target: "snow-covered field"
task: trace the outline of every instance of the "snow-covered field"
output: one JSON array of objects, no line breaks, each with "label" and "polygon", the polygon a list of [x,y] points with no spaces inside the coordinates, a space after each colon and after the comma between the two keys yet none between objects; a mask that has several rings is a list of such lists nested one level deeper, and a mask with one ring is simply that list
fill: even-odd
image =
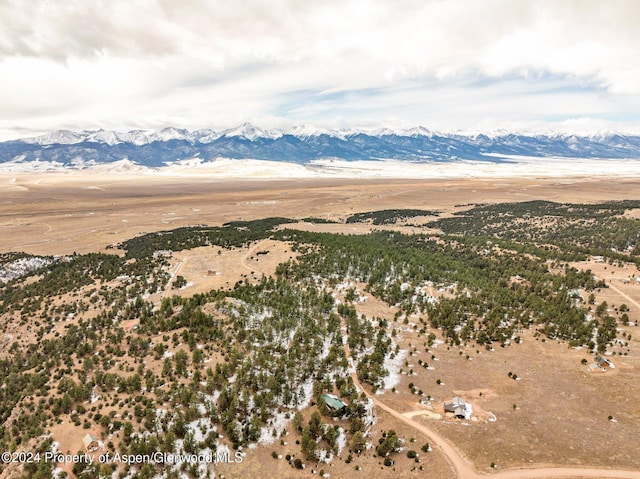
[{"label": "snow-covered field", "polygon": [[91,174],[128,174],[176,177],[261,178],[412,178],[420,179],[443,178],[524,177],[547,177],[640,176],[640,159],[612,160],[569,158],[543,158],[511,156],[504,158],[504,163],[464,160],[453,160],[449,162],[416,162],[393,160],[367,161],[351,161],[328,159],[312,161],[306,164],[245,159],[240,160],[220,158],[208,162],[199,158],[185,159],[160,168],[150,168],[138,165],[126,159],[107,164],[95,164],[78,160],[74,169],[55,162],[34,162],[12,161],[0,164],[0,174],[15,173],[28,173],[63,172],[68,175]]},{"label": "snow-covered field", "polygon": [[310,168],[316,168],[325,176],[415,178],[423,179],[436,178],[472,178],[495,177],[561,177],[572,176],[576,177],[593,176],[640,176],[640,160],[599,160],[564,158],[505,157],[506,163],[494,163],[482,161],[458,160],[447,162],[430,162],[418,163],[394,160],[382,161],[360,161],[350,162],[339,160],[320,160],[312,162]]}]

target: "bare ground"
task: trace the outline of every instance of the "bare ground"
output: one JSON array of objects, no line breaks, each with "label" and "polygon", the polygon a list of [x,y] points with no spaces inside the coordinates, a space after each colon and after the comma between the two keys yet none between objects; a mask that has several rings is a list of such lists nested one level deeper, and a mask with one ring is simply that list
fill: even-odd
[{"label": "bare ground", "polygon": [[360,180],[336,179],[252,180],[164,177],[139,177],[123,175],[66,175],[62,173],[0,175],[0,247],[2,251],[24,251],[36,254],[64,254],[97,251],[142,233],[198,224],[218,225],[231,220],[284,216],[295,218],[318,216],[330,219],[341,219],[355,212],[394,208],[434,209],[449,212],[467,208],[470,203],[521,201],[537,199],[579,202],[634,198],[640,190],[640,179],[578,179],[562,182],[557,179],[518,179]]}]

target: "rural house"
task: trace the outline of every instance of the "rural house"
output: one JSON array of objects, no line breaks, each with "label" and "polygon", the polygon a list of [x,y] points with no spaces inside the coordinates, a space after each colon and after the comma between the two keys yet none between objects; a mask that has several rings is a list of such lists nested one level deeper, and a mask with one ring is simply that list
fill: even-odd
[{"label": "rural house", "polygon": [[338,412],[342,411],[347,405],[336,396],[332,394],[323,394],[321,397],[327,405],[329,409],[333,411]]},{"label": "rural house", "polygon": [[469,420],[471,418],[472,410],[472,406],[463,399],[457,396],[452,399],[451,403],[444,403],[444,410],[446,414],[446,412],[453,413],[454,417],[461,419]]},{"label": "rural house", "polygon": [[88,432],[83,438],[83,444],[86,452],[93,452],[99,449],[100,445],[99,443],[99,439],[92,434]]},{"label": "rural house", "polygon": [[595,362],[597,366],[598,367],[599,367],[604,371],[610,368],[615,368],[615,367],[611,361],[599,355],[595,355]]}]

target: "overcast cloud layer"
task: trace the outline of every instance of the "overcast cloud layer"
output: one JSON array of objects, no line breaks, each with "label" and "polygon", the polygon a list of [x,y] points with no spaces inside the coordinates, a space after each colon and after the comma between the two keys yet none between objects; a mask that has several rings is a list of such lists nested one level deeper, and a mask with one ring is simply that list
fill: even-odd
[{"label": "overcast cloud layer", "polygon": [[285,127],[302,123],[333,127],[425,126],[442,130],[547,129],[585,131],[604,128],[640,133],[640,1],[419,0],[366,0],[309,2],[305,0],[238,1],[174,0],[63,0],[59,1],[1,0],[0,9],[0,137],[5,138],[27,136],[55,129],[154,129],[166,126],[226,128],[248,120],[262,127]]}]

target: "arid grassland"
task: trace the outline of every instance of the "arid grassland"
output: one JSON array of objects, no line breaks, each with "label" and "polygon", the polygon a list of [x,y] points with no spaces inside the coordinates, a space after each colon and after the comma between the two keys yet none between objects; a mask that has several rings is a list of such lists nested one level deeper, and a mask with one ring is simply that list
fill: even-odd
[{"label": "arid grassland", "polygon": [[[394,180],[314,179],[234,180],[51,173],[0,177],[0,428],[0,478],[213,477],[242,478],[259,477],[363,477],[397,478],[640,477],[640,328],[640,180],[623,178]],[[455,410],[456,397],[471,405]]]}]

